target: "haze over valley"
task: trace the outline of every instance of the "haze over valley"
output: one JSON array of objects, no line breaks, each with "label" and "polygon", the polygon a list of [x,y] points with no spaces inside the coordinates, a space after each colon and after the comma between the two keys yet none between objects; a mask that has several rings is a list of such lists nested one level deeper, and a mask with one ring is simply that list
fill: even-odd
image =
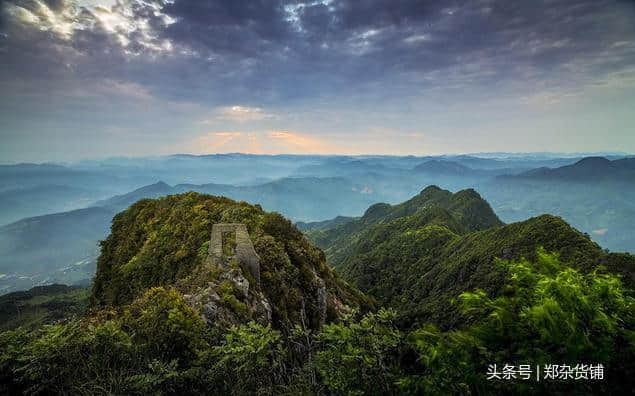
[{"label": "haze over valley", "polygon": [[121,158],[54,165],[17,164],[0,166],[1,194],[5,202],[0,211],[0,267],[2,291],[6,293],[48,283],[87,283],[93,277],[99,242],[107,236],[112,216],[139,200],[193,191],[246,201],[280,213],[301,224],[330,220],[339,216],[353,218],[363,215],[367,208],[377,203],[394,204],[405,201],[431,184],[453,191],[474,187],[490,205],[503,222],[509,223],[548,213],[562,218],[604,248],[616,252],[635,252],[635,233],[632,227],[635,210],[635,158],[610,153],[601,156],[533,154],[513,155],[502,153],[497,155],[454,155],[430,157],[368,156],[278,156],[233,154],[200,156],[182,155],[148,158]]}]

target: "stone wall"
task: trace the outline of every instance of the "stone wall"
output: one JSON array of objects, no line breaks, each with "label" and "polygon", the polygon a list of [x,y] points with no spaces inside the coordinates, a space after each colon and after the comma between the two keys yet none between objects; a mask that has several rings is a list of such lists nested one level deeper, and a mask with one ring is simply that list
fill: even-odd
[{"label": "stone wall", "polygon": [[219,223],[213,225],[210,242],[208,256],[212,263],[216,265],[226,265],[226,261],[223,252],[223,233],[230,232],[235,232],[236,248],[236,259],[243,270],[248,271],[257,282],[260,283],[260,260],[254,248],[245,225],[240,223]]}]

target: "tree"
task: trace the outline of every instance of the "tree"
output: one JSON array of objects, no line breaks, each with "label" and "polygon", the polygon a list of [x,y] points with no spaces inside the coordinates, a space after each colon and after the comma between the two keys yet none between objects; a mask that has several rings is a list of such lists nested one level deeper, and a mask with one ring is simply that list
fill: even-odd
[{"label": "tree", "polygon": [[351,314],[341,323],[326,325],[318,336],[318,340],[322,343],[322,349],[317,353],[316,360],[318,369],[326,386],[333,392],[337,394],[391,394],[395,392],[394,384],[398,374],[399,349],[402,341],[402,333],[393,325],[396,315],[395,311],[382,309],[377,314],[368,314],[358,322],[353,320]]},{"label": "tree", "polygon": [[182,367],[194,359],[200,350],[206,347],[205,333],[206,326],[198,312],[186,304],[181,294],[172,288],[155,287],[147,290],[144,295],[128,306],[123,315],[123,326],[133,337],[134,342],[140,353],[150,359],[156,359],[168,362],[177,359]]},{"label": "tree", "polygon": [[[462,330],[443,334],[427,330],[415,331],[410,337],[412,347],[417,353],[422,375],[409,376],[399,381],[403,391],[412,392],[419,389],[440,391],[447,390],[440,377],[451,378],[467,386],[466,390],[452,393],[479,393],[482,387],[505,392],[526,393],[567,391],[582,394],[610,391],[629,393],[632,388],[633,357],[635,353],[635,302],[616,275],[605,273],[600,268],[586,275],[561,262],[558,256],[539,249],[535,262],[497,260],[507,273],[507,283],[499,296],[488,296],[482,289],[460,294],[457,302],[471,324]],[[602,363],[611,373],[611,379],[604,382],[574,381],[565,382],[549,381],[512,382],[483,381],[489,363],[518,365],[575,364]]]},{"label": "tree", "polygon": [[241,395],[248,394],[275,394],[275,386],[283,383],[285,370],[283,358],[285,351],[282,345],[280,333],[269,326],[264,326],[252,321],[245,325],[231,327],[227,332],[223,344],[214,347],[202,357],[203,365],[211,367],[209,373],[220,393]]}]

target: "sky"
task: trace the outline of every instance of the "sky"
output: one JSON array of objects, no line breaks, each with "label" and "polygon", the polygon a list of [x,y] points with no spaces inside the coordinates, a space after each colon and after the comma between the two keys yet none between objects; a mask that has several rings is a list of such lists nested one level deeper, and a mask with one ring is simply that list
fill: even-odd
[{"label": "sky", "polygon": [[201,154],[229,152],[264,153],[435,155],[449,153],[492,152],[587,152],[614,151],[635,153],[635,1],[631,0],[409,0],[222,1],[150,0],[0,0],[0,162],[68,161],[113,156],[138,156],[183,153]]}]

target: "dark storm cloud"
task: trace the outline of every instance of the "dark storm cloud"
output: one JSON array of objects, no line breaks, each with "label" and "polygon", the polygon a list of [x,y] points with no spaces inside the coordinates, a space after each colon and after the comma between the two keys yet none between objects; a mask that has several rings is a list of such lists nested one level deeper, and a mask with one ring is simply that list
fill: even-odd
[{"label": "dark storm cloud", "polygon": [[439,84],[444,77],[451,81],[463,79],[465,83],[488,83],[522,79],[547,85],[597,77],[633,63],[633,45],[619,42],[633,37],[633,4],[610,1],[483,1],[346,1],[294,3],[284,2],[227,2],[205,3],[177,2],[164,8],[164,12],[179,21],[163,30],[165,37],[196,49],[203,57],[208,57],[217,63],[245,61],[243,78],[257,76],[254,83],[270,81],[278,88],[292,95],[298,78],[304,78],[308,68],[319,81],[311,86],[299,84],[310,91],[345,82],[350,84],[374,82],[379,78],[389,79],[394,84],[411,84],[413,78],[424,86]]},{"label": "dark storm cloud", "polygon": [[[330,136],[348,135],[353,149],[366,140],[376,146],[365,146],[367,151],[398,150],[412,154],[413,144],[389,138],[394,131],[419,139],[420,150],[458,150],[480,144],[524,139],[524,145],[545,142],[539,149],[550,149],[551,136],[569,130],[564,146],[583,129],[589,148],[597,130],[615,129],[619,141],[633,145],[631,105],[635,95],[635,2],[615,0],[451,0],[447,1],[413,0],[207,1],[179,0],[0,0],[0,139],[0,155],[38,147],[45,154],[55,142],[63,153],[66,140],[75,142],[76,152],[84,153],[84,143],[100,154],[105,146],[117,153],[123,140],[134,137],[137,150],[168,146],[218,131],[242,131],[248,146],[248,128],[295,130],[300,133],[275,136],[308,136],[311,142]],[[566,103],[551,113],[555,103]]]},{"label": "dark storm cloud", "polygon": [[185,42],[196,47],[201,46],[217,53],[257,57],[268,49],[293,40],[292,33],[289,25],[285,20],[284,2],[278,1],[232,1],[230,2],[176,2],[168,5],[162,10],[168,15],[177,19],[179,23],[172,24],[165,31],[166,36],[178,41]]},{"label": "dark storm cloud", "polygon": [[[178,84],[188,89],[205,86],[225,92],[232,91],[237,94],[257,93],[274,100],[313,94],[331,94],[343,84],[376,84],[379,78],[394,86],[417,84],[422,88],[448,84],[500,83],[522,80],[545,84],[596,77],[633,64],[633,3],[607,0],[515,1],[491,0],[455,1],[316,1],[303,3],[284,1],[125,1],[112,7],[113,22],[99,16],[99,11],[78,7],[71,13],[72,3],[64,0],[32,1],[5,1],[2,16],[4,54],[9,60],[1,67],[4,77],[44,74],[70,74],[140,81],[154,89],[175,93],[179,88],[165,85]],[[237,88],[236,81],[248,81],[250,89]],[[204,97],[215,96],[208,90],[202,89]]]}]

